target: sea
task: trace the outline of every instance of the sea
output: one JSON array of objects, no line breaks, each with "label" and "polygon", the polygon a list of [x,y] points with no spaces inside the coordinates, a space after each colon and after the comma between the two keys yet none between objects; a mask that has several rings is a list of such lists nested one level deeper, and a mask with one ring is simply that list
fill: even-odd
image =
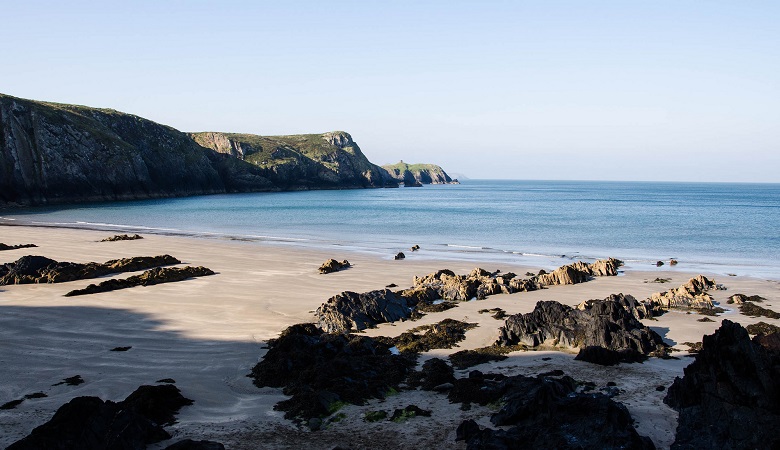
[{"label": "sea", "polygon": [[[506,262],[551,269],[574,260],[590,261],[606,257],[620,258],[631,269],[695,271],[718,274],[746,275],[775,280],[780,279],[780,184],[482,180],[467,180],[458,185],[428,185],[416,188],[335,190],[233,194],[0,210],[0,223],[86,228],[120,232],[167,234],[332,249],[335,257],[342,258],[345,252],[368,252],[390,259],[399,251],[413,258],[472,260],[479,262]],[[676,267],[669,267],[669,259],[680,261]],[[421,250],[411,253],[410,246],[419,245]],[[663,268],[657,268],[656,261],[665,261]]]}]

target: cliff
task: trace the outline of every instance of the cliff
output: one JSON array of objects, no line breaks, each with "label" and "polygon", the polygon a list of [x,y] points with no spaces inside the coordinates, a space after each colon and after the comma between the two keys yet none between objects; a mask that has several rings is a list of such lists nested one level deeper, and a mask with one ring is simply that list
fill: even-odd
[{"label": "cliff", "polygon": [[330,133],[280,136],[261,136],[257,135],[213,132],[189,133],[193,140],[202,146],[224,154],[228,154],[258,167],[263,175],[276,185],[286,189],[385,187],[397,187],[397,182],[378,166],[370,162],[347,132],[335,131]]},{"label": "cliff", "polygon": [[453,180],[440,166],[432,164],[408,164],[401,161],[399,163],[391,165],[386,165],[382,166],[394,179],[407,185],[422,184],[457,184],[458,180]]},{"label": "cliff", "polygon": [[314,135],[267,137],[206,133],[193,134],[204,146],[195,141],[192,136],[140,117],[112,110],[27,100],[0,94],[0,206],[69,203],[89,201],[109,201],[221,193],[322,188],[376,187],[398,185],[384,171],[369,162],[348,134],[340,132]]}]

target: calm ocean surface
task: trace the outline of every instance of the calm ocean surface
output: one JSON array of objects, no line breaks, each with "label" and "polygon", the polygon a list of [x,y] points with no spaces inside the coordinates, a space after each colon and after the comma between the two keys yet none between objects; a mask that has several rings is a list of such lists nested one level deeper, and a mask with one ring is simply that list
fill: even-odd
[{"label": "calm ocean surface", "polygon": [[132,232],[192,234],[218,238],[234,238],[319,247],[341,247],[391,256],[417,243],[424,249],[413,257],[509,261],[553,268],[570,259],[590,259],[611,256],[626,260],[629,267],[651,269],[656,260],[680,259],[679,271],[701,270],[780,279],[780,184],[743,184],[468,180],[464,184],[415,188],[239,194],[11,210],[0,212],[2,222],[55,224]]}]

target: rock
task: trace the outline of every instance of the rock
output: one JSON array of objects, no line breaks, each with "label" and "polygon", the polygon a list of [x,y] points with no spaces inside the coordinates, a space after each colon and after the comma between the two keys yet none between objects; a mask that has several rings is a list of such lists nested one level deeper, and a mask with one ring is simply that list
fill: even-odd
[{"label": "rock", "polygon": [[166,447],[164,450],[226,450],[223,444],[217,442],[205,440],[195,441],[191,439],[184,439]]},{"label": "rock", "polygon": [[315,315],[318,324],[325,332],[343,332],[353,330],[360,330],[375,327],[378,323],[392,322],[410,317],[411,308],[406,298],[395,295],[392,291],[385,289],[359,294],[354,292],[346,291],[329,299],[316,310]]},{"label": "rock", "polygon": [[136,240],[143,239],[143,237],[137,234],[135,234],[131,236],[127,234],[124,234],[120,235],[114,235],[114,236],[102,239],[100,242],[110,242],[121,241]]},{"label": "rock", "polygon": [[451,319],[445,319],[435,324],[420,326],[403,333],[397,337],[393,338],[385,338],[402,353],[418,353],[428,351],[434,349],[451,348],[461,341],[465,339],[465,332],[470,329],[475,328],[476,324],[459,321]]},{"label": "rock", "polygon": [[715,283],[711,280],[701,275],[699,275],[677,288],[667,291],[653,294],[648,301],[654,308],[669,309],[673,308],[682,309],[709,309],[713,308],[712,297],[706,292],[714,287]]},{"label": "rock", "polygon": [[765,308],[763,308],[751,302],[744,302],[739,308],[741,313],[748,316],[757,317],[766,317],[772,319],[780,319],[780,314],[772,310]]},{"label": "rock", "polygon": [[12,450],[67,449],[142,449],[149,445],[172,437],[162,428],[161,424],[173,423],[175,414],[181,406],[192,404],[192,401],[184,398],[175,386],[166,385],[162,386],[142,386],[121,402],[104,401],[96,397],[77,397],[59,408],[52,418],[46,423],[36,428],[26,437],[8,447]]},{"label": "rock", "polygon": [[19,249],[26,248],[30,248],[37,247],[37,245],[33,244],[27,244],[9,245],[2,243],[0,243],[0,251],[9,250]]},{"label": "rock", "polygon": [[129,350],[133,347],[131,346],[125,346],[123,347],[116,347],[111,349],[110,351],[117,352],[124,352]]},{"label": "rock", "polygon": [[704,336],[702,350],[696,354],[694,362],[684,369],[684,378],[676,378],[663,401],[680,413],[676,437],[671,449],[708,448],[747,448],[768,449],[780,447],[780,436],[776,433],[780,426],[780,385],[776,382],[780,377],[780,353],[750,340],[747,331],[738,324],[725,319],[715,334]]},{"label": "rock", "polygon": [[636,350],[630,349],[626,349],[618,351],[609,349],[599,346],[589,346],[581,348],[575,360],[588,362],[601,365],[608,366],[615,365],[622,362],[629,363],[641,362],[645,360],[646,356]]},{"label": "rock", "polygon": [[169,255],[163,255],[152,257],[137,257],[108,261],[102,264],[93,262],[84,264],[67,262],[59,262],[40,256],[25,256],[13,263],[4,264],[4,269],[0,269],[0,285],[39,283],[55,283],[94,278],[111,274],[144,270],[160,266],[179,264],[179,260]]},{"label": "rock", "polygon": [[414,251],[418,251],[420,248],[420,246],[419,245],[415,245],[413,246],[412,246],[410,250],[414,252]]},{"label": "rock", "polygon": [[522,344],[532,347],[547,345],[562,349],[577,349],[594,346],[620,352],[627,351],[647,355],[653,352],[666,350],[666,346],[660,336],[640,322],[618,302],[608,300],[591,302],[589,309],[580,310],[552,301],[539,301],[532,312],[527,314],[517,314],[509,317],[499,331],[499,338],[495,344],[504,346]]},{"label": "rock", "polygon": [[445,392],[450,390],[454,388],[454,384],[452,383],[443,383],[443,384],[435,386],[432,390],[438,392]]},{"label": "rock", "polygon": [[132,276],[125,279],[113,279],[107,280],[96,285],[92,283],[83,289],[75,290],[69,292],[64,295],[68,297],[97,293],[129,288],[140,286],[148,286],[165,283],[181,281],[197,277],[213,275],[216,274],[209,269],[202,266],[195,267],[189,266],[180,268],[176,267],[157,267],[146,271],[139,275]]},{"label": "rock", "polygon": [[348,260],[344,260],[340,262],[334,259],[330,259],[323,263],[318,269],[320,273],[325,274],[334,272],[348,268],[351,266]]},{"label": "rock", "polygon": [[[423,365],[421,370],[410,374],[408,384],[413,387],[419,387],[428,391],[433,390],[437,391],[450,389],[455,379],[453,368],[443,360],[437,358],[433,358],[426,361]],[[446,385],[450,385],[449,389]]]},{"label": "rock", "polygon": [[780,331],[780,327],[762,321],[754,324],[748,325],[745,327],[749,334],[754,335],[769,335]]},{"label": "rock", "polygon": [[405,254],[402,252],[400,252],[396,254],[394,258],[396,260],[400,260],[405,259]]},{"label": "rock", "polygon": [[774,354],[780,354],[780,328],[775,327],[775,329],[773,332],[765,334],[759,334],[753,338],[753,342],[763,347],[770,352]]},{"label": "rock", "polygon": [[587,300],[580,303],[576,308],[580,310],[587,310],[595,303],[605,301],[612,301],[619,304],[636,318],[640,320],[652,317],[652,309],[647,305],[639,301],[631,295],[625,295],[621,293],[619,294],[612,294],[608,297],[602,300]]},{"label": "rock", "polygon": [[760,303],[767,299],[763,297],[758,295],[753,295],[749,296],[742,294],[734,294],[728,298],[727,303],[730,304],[735,304],[740,305],[746,302]]},{"label": "rock", "polygon": [[7,402],[1,405],[0,406],[0,410],[8,410],[13,409],[20,404],[24,402],[24,399],[16,399]]},{"label": "rock", "polygon": [[655,265],[658,267],[660,267],[664,265],[664,262],[659,260],[660,261],[657,261]]},{"label": "rock", "polygon": [[62,380],[62,381],[52,385],[53,386],[57,386],[65,384],[71,386],[76,386],[85,383],[84,379],[79,375],[74,375],[76,376],[69,377]]},{"label": "rock", "polygon": [[175,416],[181,407],[185,406],[192,405],[193,401],[182,396],[181,392],[175,385],[169,384],[163,384],[159,385],[144,385],[139,387],[132,393],[121,403],[124,408],[138,413],[156,423],[165,426],[175,424]]},{"label": "rock", "polygon": [[664,392],[662,391],[666,390],[666,386],[660,385],[656,387],[656,391],[660,392]]},{"label": "rock", "polygon": [[334,406],[342,402],[360,404],[371,398],[383,398],[392,389],[397,389],[399,384],[405,380],[415,365],[414,358],[391,354],[388,345],[366,336],[335,334],[326,333],[311,323],[291,326],[283,331],[280,337],[269,342],[269,349],[262,360],[252,369],[251,376],[256,386],[283,387],[283,393],[292,397],[277,404],[274,408],[283,411],[288,419],[300,418],[307,420],[313,417],[324,417],[335,411]]},{"label": "rock", "polygon": [[315,417],[313,417],[308,420],[307,424],[310,430],[313,431],[317,431],[321,429],[322,425],[322,419]]},{"label": "rock", "polygon": [[472,391],[484,394],[487,398],[500,399],[503,405],[491,418],[492,424],[505,428],[497,430],[488,428],[482,429],[473,421],[463,421],[456,431],[456,439],[465,441],[468,449],[552,449],[580,449],[584,448],[625,449],[654,449],[653,443],[647,438],[641,437],[632,426],[633,420],[625,407],[601,394],[583,394],[575,392],[576,383],[568,376],[560,379],[517,376],[496,380],[486,376],[464,379],[463,384],[472,384]]},{"label": "rock", "polygon": [[479,348],[472,350],[461,350],[450,355],[449,358],[454,367],[458,369],[463,369],[488,362],[497,361],[501,361],[507,359],[506,354],[512,351],[524,350],[524,346],[498,346],[495,345],[487,347]]},{"label": "rock", "polygon": [[678,263],[678,261],[674,259],[671,259],[669,263],[672,266],[676,266]]}]

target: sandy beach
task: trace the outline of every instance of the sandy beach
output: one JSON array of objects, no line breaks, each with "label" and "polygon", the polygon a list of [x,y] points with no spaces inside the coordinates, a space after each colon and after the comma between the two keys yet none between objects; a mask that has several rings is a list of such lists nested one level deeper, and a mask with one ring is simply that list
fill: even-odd
[{"label": "sandy beach", "polygon": [[[279,389],[255,387],[247,375],[264,354],[265,343],[289,325],[312,321],[315,308],[341,291],[364,292],[395,284],[402,288],[411,286],[413,277],[448,268],[461,275],[476,267],[474,262],[418,259],[411,252],[401,261],[375,255],[230,240],[153,235],[135,241],[99,242],[112,232],[44,227],[4,226],[0,228],[0,241],[9,244],[33,243],[39,247],[0,251],[0,263],[12,262],[25,255],[40,255],[60,261],[101,262],[116,258],[170,254],[187,265],[204,266],[216,271],[216,275],[167,284],[66,298],[65,292],[86,287],[95,280],[50,284],[1,286],[0,296],[0,404],[39,391],[48,396],[26,400],[14,409],[0,410],[0,448],[12,444],[49,419],[58,407],[77,396],[94,396],[119,401],[140,385],[171,377],[193,405],[182,408],[176,424],[166,428],[174,437],[151,448],[162,448],[182,438],[205,439],[221,442],[229,449],[294,448],[330,449],[339,444],[353,448],[465,448],[455,440],[455,428],[465,419],[473,419],[487,427],[490,409],[476,406],[465,412],[442,395],[424,391],[403,391],[382,401],[342,408],[345,418],[315,433],[295,425],[272,407],[285,397]],[[676,412],[664,404],[658,386],[668,387],[690,361],[684,342],[701,342],[702,335],[712,333],[724,318],[746,325],[762,321],[780,326],[780,320],[744,316],[725,300],[734,293],[765,296],[763,307],[780,311],[780,282],[740,276],[726,277],[703,273],[728,289],[710,291],[716,302],[727,311],[712,322],[698,322],[702,315],[673,311],[653,320],[643,321],[677,349],[674,359],[605,367],[573,360],[574,354],[552,351],[513,352],[507,360],[473,367],[484,372],[501,369],[502,373],[532,375],[558,369],[578,380],[593,381],[599,389],[614,381],[621,392],[614,399],[625,404],[635,421],[638,433],[650,437],[658,448],[668,448],[673,441],[677,421]],[[618,277],[600,277],[586,283],[528,292],[490,296],[485,300],[460,303],[458,307],[413,321],[385,324],[364,333],[370,336],[395,336],[413,327],[438,322],[446,317],[478,324],[457,348],[424,353],[418,361],[493,344],[503,323],[478,310],[502,307],[508,314],[531,312],[538,300],[553,300],[570,305],[620,292],[641,299],[684,283],[699,272],[685,272],[685,260],[673,269],[626,270]],[[392,410],[411,404],[434,411],[432,415],[402,422],[365,422],[361,414],[370,409]],[[323,275],[316,270],[327,258],[348,259],[354,266],[344,271]],[[522,274],[540,269],[501,263],[479,265],[486,269]],[[52,385],[77,374],[86,382],[77,386]],[[672,279],[666,284],[648,282],[658,277]],[[110,351],[116,347],[131,347],[127,352]]]}]

